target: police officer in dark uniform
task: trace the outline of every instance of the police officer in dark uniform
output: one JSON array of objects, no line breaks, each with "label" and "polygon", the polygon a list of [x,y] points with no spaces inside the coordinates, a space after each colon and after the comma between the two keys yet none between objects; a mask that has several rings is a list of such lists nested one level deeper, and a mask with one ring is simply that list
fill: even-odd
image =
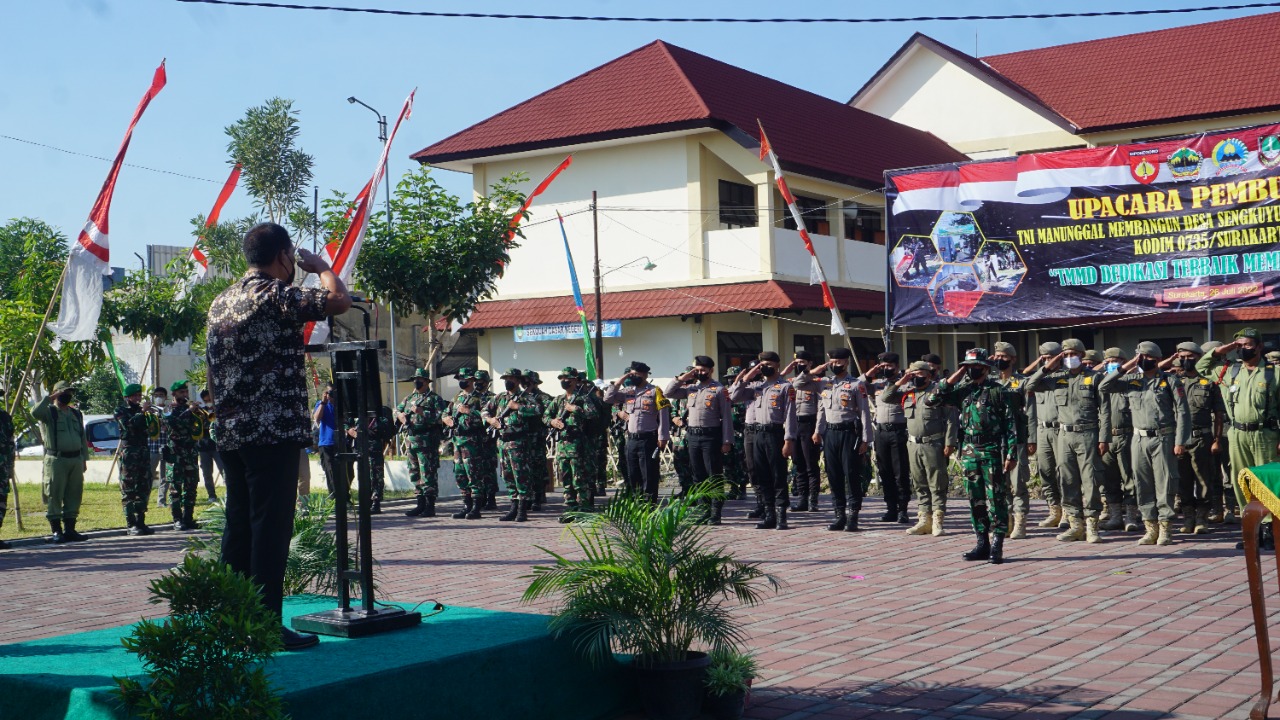
[{"label": "police officer in dark uniform", "polygon": [[[858,522],[864,491],[862,480],[862,466],[866,459],[872,440],[871,415],[868,397],[862,382],[849,372],[853,356],[848,348],[834,348],[828,352],[828,362],[797,376],[793,383],[799,392],[801,388],[818,394],[818,411],[812,441],[822,449],[833,499],[835,518],[827,530],[854,532],[859,530]],[[833,377],[823,377],[829,371]]]},{"label": "police officer in dark uniform", "polygon": [[[798,451],[791,460],[796,471],[798,502],[792,509],[796,511],[817,511],[821,485],[820,462],[820,448],[812,439],[816,432],[819,397],[816,391],[796,387],[796,410],[799,429],[797,444]],[[794,367],[797,378],[808,375],[816,360],[811,353],[803,350],[795,353]]]},{"label": "police officer in dark uniform", "polygon": [[730,390],[730,400],[747,402],[746,450],[751,456],[752,480],[763,499],[765,516],[756,529],[787,529],[786,514],[789,507],[786,460],[792,456],[798,429],[794,403],[795,389],[782,377],[791,369],[790,365],[779,371],[779,355],[771,350],[759,353],[756,366],[738,376]]},{"label": "police officer in dark uniform", "polygon": [[874,396],[873,416],[874,424],[874,443],[876,466],[879,480],[882,486],[887,508],[881,521],[909,524],[908,507],[911,494],[907,440],[907,429],[906,418],[900,405],[882,402],[879,397],[885,388],[897,382],[900,376],[898,353],[886,352],[878,356],[878,363],[860,378],[866,385],[868,393]]},{"label": "police officer in dark uniform", "polygon": [[622,406],[627,415],[627,434],[626,457],[628,470],[626,479],[628,491],[641,491],[656,503],[661,480],[657,454],[666,448],[670,438],[670,405],[659,388],[649,382],[650,367],[643,362],[633,361],[627,373],[608,386],[603,397],[605,403]]},{"label": "police officer in dark uniform", "polygon": [[[684,401],[687,410],[685,434],[687,441],[692,479],[695,484],[704,482],[710,477],[723,475],[724,459],[733,449],[732,405],[726,388],[714,378],[714,360],[706,355],[695,356],[693,369],[672,380],[666,388],[667,397]],[[723,498],[712,501],[710,524],[717,525],[721,523]]]}]

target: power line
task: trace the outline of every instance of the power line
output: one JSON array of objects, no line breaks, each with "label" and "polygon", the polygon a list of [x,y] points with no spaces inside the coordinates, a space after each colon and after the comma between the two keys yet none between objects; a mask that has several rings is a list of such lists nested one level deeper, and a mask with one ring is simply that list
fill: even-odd
[{"label": "power line", "polygon": [[[52,150],[70,155],[94,159],[110,163],[114,159],[70,150],[53,146],[38,142],[6,135],[0,135],[0,138]],[[195,180],[218,184],[225,182],[185,174],[167,170],[154,168],[128,163],[123,163],[124,166]]]},{"label": "power line", "polygon": [[846,18],[834,17],[808,18],[672,17],[603,16],[423,11],[377,8],[312,5],[246,0],[176,0],[185,3],[297,10],[327,11],[413,17],[594,22],[659,23],[806,24],[873,24],[948,21],[1056,19],[1181,14],[1204,12],[1255,9],[1280,7],[1280,2],[1256,2],[1197,7],[1135,10],[1117,10],[991,15],[951,15],[877,18],[873,17]]}]

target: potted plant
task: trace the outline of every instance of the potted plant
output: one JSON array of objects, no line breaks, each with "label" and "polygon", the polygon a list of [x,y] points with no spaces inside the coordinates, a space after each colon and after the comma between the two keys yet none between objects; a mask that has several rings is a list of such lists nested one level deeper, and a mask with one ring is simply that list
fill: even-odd
[{"label": "potted plant", "polygon": [[717,720],[737,720],[742,717],[751,682],[758,674],[759,670],[754,655],[730,650],[720,650],[712,653],[705,682],[706,694],[703,710]]},{"label": "potted plant", "polygon": [[710,657],[704,652],[738,648],[744,639],[740,623],[731,613],[730,600],[749,607],[761,602],[765,588],[776,590],[780,583],[757,564],[737,560],[725,545],[715,541],[708,526],[701,524],[702,505],[724,491],[710,483],[692,489],[684,497],[652,503],[642,495],[626,493],[615,498],[597,514],[579,513],[567,530],[584,557],[573,560],[542,547],[555,562],[534,568],[522,600],[528,602],[554,595],[558,600],[549,626],[553,636],[568,638],[593,665],[613,661],[614,652],[632,654],[631,665],[643,709],[652,719],[683,720],[697,716],[705,693],[703,685]]}]

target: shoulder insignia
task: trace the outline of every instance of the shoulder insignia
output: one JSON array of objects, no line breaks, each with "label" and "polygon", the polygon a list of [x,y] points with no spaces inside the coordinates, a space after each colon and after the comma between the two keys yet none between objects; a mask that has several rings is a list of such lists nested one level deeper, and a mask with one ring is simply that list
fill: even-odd
[{"label": "shoulder insignia", "polygon": [[1203,385],[1207,385],[1209,384],[1209,380],[1205,379],[1206,378],[1202,378],[1199,380],[1199,384]]}]

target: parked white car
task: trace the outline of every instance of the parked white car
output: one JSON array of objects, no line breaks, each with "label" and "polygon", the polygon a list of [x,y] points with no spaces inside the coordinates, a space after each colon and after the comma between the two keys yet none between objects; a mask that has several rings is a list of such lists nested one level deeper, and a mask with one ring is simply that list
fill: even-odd
[{"label": "parked white car", "polygon": [[[110,456],[114,454],[119,443],[121,429],[112,415],[86,415],[84,419],[87,437],[93,449],[93,454],[97,456]],[[44,453],[42,439],[37,429],[31,428],[17,440],[17,453],[19,457],[41,457]]]}]

